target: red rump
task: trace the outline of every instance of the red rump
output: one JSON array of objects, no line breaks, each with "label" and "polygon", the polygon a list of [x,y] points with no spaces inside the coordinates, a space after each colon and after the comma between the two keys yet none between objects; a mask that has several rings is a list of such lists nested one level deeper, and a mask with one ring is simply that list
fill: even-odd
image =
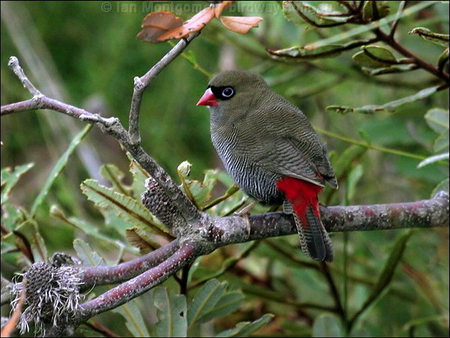
[{"label": "red rump", "polygon": [[[284,193],[287,200],[292,203],[293,209],[303,223],[306,218],[306,213],[308,209],[308,206],[311,206],[316,216],[320,219],[318,199],[317,196],[322,190],[322,186],[317,185],[306,181],[286,176],[277,181],[277,188]],[[307,220],[304,225],[308,224]]]}]

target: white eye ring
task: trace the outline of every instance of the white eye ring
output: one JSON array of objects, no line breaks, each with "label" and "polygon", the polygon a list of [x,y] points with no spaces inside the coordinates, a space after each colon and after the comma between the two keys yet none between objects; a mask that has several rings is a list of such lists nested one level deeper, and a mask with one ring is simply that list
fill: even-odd
[{"label": "white eye ring", "polygon": [[229,98],[233,96],[234,94],[235,93],[233,88],[231,87],[227,87],[223,89],[222,93],[221,93],[224,98]]}]

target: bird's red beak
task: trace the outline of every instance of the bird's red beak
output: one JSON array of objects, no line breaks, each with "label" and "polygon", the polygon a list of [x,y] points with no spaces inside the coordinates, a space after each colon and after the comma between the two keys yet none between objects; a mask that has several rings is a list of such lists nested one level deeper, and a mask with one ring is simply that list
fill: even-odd
[{"label": "bird's red beak", "polygon": [[201,98],[198,102],[197,105],[214,106],[218,106],[218,102],[216,98],[210,88],[208,88],[205,92]]}]

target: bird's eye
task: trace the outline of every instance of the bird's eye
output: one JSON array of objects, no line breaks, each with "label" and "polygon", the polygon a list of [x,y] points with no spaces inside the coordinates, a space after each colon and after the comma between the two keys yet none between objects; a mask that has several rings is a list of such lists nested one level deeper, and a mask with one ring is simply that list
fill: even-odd
[{"label": "bird's eye", "polygon": [[234,89],[231,87],[226,87],[222,90],[221,95],[224,99],[228,99],[232,97],[235,93]]},{"label": "bird's eye", "polygon": [[220,100],[228,100],[232,98],[235,94],[236,93],[233,87],[229,86],[225,87],[226,86],[221,87],[211,86],[208,88],[210,88],[216,98]]}]

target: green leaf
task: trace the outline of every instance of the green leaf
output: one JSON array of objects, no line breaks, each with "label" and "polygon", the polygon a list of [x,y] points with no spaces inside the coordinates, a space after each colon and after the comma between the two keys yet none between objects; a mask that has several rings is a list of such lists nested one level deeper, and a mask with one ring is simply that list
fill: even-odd
[{"label": "green leaf", "polygon": [[357,318],[364,312],[379,298],[383,291],[388,287],[392,280],[394,275],[395,270],[402,257],[404,252],[406,248],[406,245],[413,232],[408,230],[406,233],[400,236],[395,243],[393,248],[375,285],[370,294],[364,303],[358,311],[354,315],[352,322]]},{"label": "green leaf", "polygon": [[217,170],[208,170],[205,174],[203,182],[195,180],[190,180],[187,178],[189,174],[190,170],[190,163],[187,167],[188,162],[183,162],[178,168],[178,173],[182,183],[183,190],[190,199],[194,201],[198,208],[203,209],[208,203],[212,196],[212,192],[217,183]]},{"label": "green leaf", "polygon": [[[297,24],[305,24],[305,19],[312,22],[318,26],[334,26],[338,24],[343,24],[347,22],[352,17],[348,16],[330,16],[331,12],[321,12],[312,6],[302,1],[283,1],[283,13],[286,19]],[[332,12],[338,14],[338,12]]]},{"label": "green leaf", "polygon": [[336,315],[326,313],[318,316],[315,320],[313,326],[313,332],[312,337],[343,337],[343,331],[340,320]]},{"label": "green leaf", "polygon": [[432,197],[436,195],[437,193],[441,191],[445,191],[445,192],[449,193],[449,179],[447,178],[441,182],[434,188],[432,193],[431,195]]},{"label": "green leaf", "polygon": [[387,103],[382,105],[369,105],[357,108],[350,107],[346,106],[337,106],[333,105],[326,108],[328,112],[335,112],[343,114],[352,113],[369,114],[386,111],[387,112],[393,112],[399,107],[407,103],[415,102],[416,101],[430,96],[438,90],[439,86],[435,86],[424,89],[410,96],[404,97],[400,99],[393,101]]},{"label": "green leaf", "polygon": [[349,170],[355,161],[359,161],[360,158],[367,152],[368,148],[363,146],[355,145],[351,145],[345,149],[343,153],[339,155],[337,160],[333,166],[335,169],[336,177],[340,177]]},{"label": "green leaf", "polygon": [[443,135],[438,136],[433,145],[433,148],[434,152],[439,152],[449,148],[449,132],[447,129],[447,131],[442,134]]},{"label": "green leaf", "polygon": [[449,57],[449,48],[447,47],[441,54],[438,59],[437,65],[439,70],[443,70],[448,61]]},{"label": "green leaf", "polygon": [[372,293],[372,297],[377,297],[381,292],[384,289],[389,285],[393,277],[395,269],[400,261],[406,248],[407,243],[413,232],[412,231],[408,231],[400,236],[395,243],[393,248],[390,253],[389,257],[378,280]]},{"label": "green leaf", "polygon": [[348,201],[351,201],[355,195],[357,191],[357,186],[359,181],[363,176],[363,167],[361,164],[357,164],[350,172],[346,181],[346,197]]},{"label": "green leaf", "polygon": [[140,199],[142,194],[144,193],[146,189],[145,185],[145,181],[150,175],[133,159],[129,153],[127,153],[127,157],[128,155],[130,159],[130,171],[132,175],[133,179],[132,186],[133,195],[135,199]]},{"label": "green leaf", "polygon": [[443,34],[435,33],[426,28],[422,27],[418,27],[413,29],[408,33],[411,34],[416,34],[423,38],[425,40],[439,45],[444,47],[448,47],[449,43],[449,35],[447,34]]},{"label": "green leaf", "polygon": [[129,243],[140,250],[141,255],[148,253],[155,250],[160,247],[160,243],[150,236],[150,234],[146,231],[137,227],[135,227],[126,230],[126,237]]},{"label": "green leaf", "polygon": [[202,323],[207,322],[213,319],[213,318],[224,317],[234,312],[241,306],[243,302],[244,296],[241,291],[233,291],[222,295],[214,307],[209,311],[208,311],[198,318],[197,323]]},{"label": "green leaf", "polygon": [[87,196],[89,200],[93,201],[97,207],[104,209],[113,208],[119,217],[132,226],[140,227],[155,234],[160,235],[172,240],[172,236],[160,221],[155,218],[141,203],[127,196],[116,192],[109,188],[102,186],[96,181],[92,179],[89,179],[84,181],[81,185],[82,192]]},{"label": "green leaf", "polygon": [[[47,247],[46,246],[42,236],[39,231],[38,223],[33,219],[26,219],[15,228],[15,232],[10,232],[3,236],[2,237],[2,250],[5,244],[11,244],[15,248],[19,247],[23,245],[29,244],[31,248],[31,253],[35,261],[47,261],[48,257]],[[29,243],[22,243],[23,239],[27,239],[25,240]],[[21,236],[17,236],[18,233]]]},{"label": "green leaf", "polygon": [[151,337],[147,329],[145,321],[141,310],[138,305],[137,301],[134,299],[119,307],[112,310],[112,312],[115,312],[121,315],[125,320],[126,325],[133,337]]},{"label": "green leaf", "polygon": [[123,172],[116,166],[113,164],[105,164],[100,167],[100,172],[103,178],[111,183],[114,189],[114,190],[127,196],[131,195],[130,189],[131,188],[126,186],[123,182],[123,180],[125,176]]},{"label": "green leaf", "polygon": [[[99,227],[95,225],[89,223],[83,220],[78,219],[74,217],[67,217],[62,210],[55,206],[51,206],[50,211],[51,215],[56,218],[77,230],[82,232],[87,235],[95,239],[99,245],[112,249],[115,247],[118,249],[114,251],[122,252],[125,248],[125,244],[121,242],[122,237],[115,238],[111,236],[111,233],[107,236],[101,233]],[[117,257],[120,258],[120,255]]]},{"label": "green leaf", "polygon": [[2,205],[8,201],[9,195],[10,192],[17,183],[22,175],[24,174],[34,166],[34,162],[20,166],[16,166],[13,171],[10,167],[5,168],[1,170],[1,185],[2,189],[1,192],[1,203]]},{"label": "green leaf", "polygon": [[408,72],[417,69],[416,65],[412,64],[400,64],[396,65],[392,65],[388,67],[384,67],[378,68],[373,69],[365,67],[362,67],[362,71],[368,75],[370,76],[374,76],[387,74],[400,73]]},{"label": "green leaf", "polygon": [[88,133],[92,127],[92,125],[87,125],[81,132],[76,135],[69,145],[69,147],[58,161],[53,169],[49,175],[43,187],[33,203],[30,214],[31,214],[31,217],[34,217],[38,209],[42,204],[48,193],[52,185],[62,172],[67,164],[70,157],[75,151],[77,147]]},{"label": "green leaf", "polygon": [[226,281],[221,283],[215,279],[212,279],[207,282],[196,294],[189,309],[188,316],[188,323],[190,327],[202,317],[211,311],[222,296],[223,295],[228,284]]},{"label": "green leaf", "polygon": [[[11,232],[11,231],[16,230],[16,227],[23,222],[28,218],[27,212],[20,207],[10,204],[6,203],[2,203],[2,216],[1,220],[2,222],[2,226],[7,234]],[[2,239],[3,241],[3,236]]]},{"label": "green leaf", "polygon": [[84,241],[80,239],[75,239],[73,243],[73,245],[78,257],[79,257],[84,265],[93,266],[105,265],[105,263],[104,259],[89,246],[89,244]]},{"label": "green leaf", "polygon": [[435,131],[441,135],[437,137],[434,143],[434,151],[439,152],[443,151],[449,147],[449,111],[438,108],[434,108],[429,110],[425,115],[425,119],[428,125]]},{"label": "green leaf", "polygon": [[[363,20],[366,21],[373,21],[378,20],[385,17],[389,14],[390,10],[390,8],[388,4],[388,1],[368,1],[364,3],[363,12]],[[373,5],[375,4],[376,7],[376,11],[374,11]]]},{"label": "green leaf", "polygon": [[258,319],[252,322],[242,322],[237,324],[236,328],[224,331],[216,335],[216,337],[243,337],[248,335],[257,331],[268,324],[272,320],[274,316],[273,314],[266,314]]},{"label": "green leaf", "polygon": [[[418,164],[417,168],[421,168],[427,165],[440,161],[444,160],[449,159],[449,154],[448,152],[446,153],[437,155],[429,157]],[[447,136],[448,138],[448,135]],[[448,143],[448,140],[447,141]]]},{"label": "green leaf", "polygon": [[158,337],[187,337],[187,326],[186,311],[187,313],[186,299],[184,295],[176,295],[170,290],[165,287],[156,287],[153,291],[153,300],[154,304],[157,309],[157,316],[159,320],[155,326],[155,330]]},{"label": "green leaf", "polygon": [[361,66],[369,68],[377,68],[389,66],[399,63],[395,57],[390,50],[380,46],[372,45],[362,46],[362,51],[357,53],[353,55],[352,59]]},{"label": "green leaf", "polygon": [[449,131],[449,111],[438,108],[433,108],[435,109],[430,109],[424,116],[427,123],[431,128],[439,134],[442,134]]},{"label": "green leaf", "polygon": [[316,44],[310,44],[306,46],[302,47],[298,46],[279,50],[267,50],[270,57],[276,60],[288,61],[294,59],[298,61],[310,60],[337,56],[352,49],[359,47],[368,42],[365,40],[357,40],[342,44],[335,44],[323,45],[319,46]]}]

